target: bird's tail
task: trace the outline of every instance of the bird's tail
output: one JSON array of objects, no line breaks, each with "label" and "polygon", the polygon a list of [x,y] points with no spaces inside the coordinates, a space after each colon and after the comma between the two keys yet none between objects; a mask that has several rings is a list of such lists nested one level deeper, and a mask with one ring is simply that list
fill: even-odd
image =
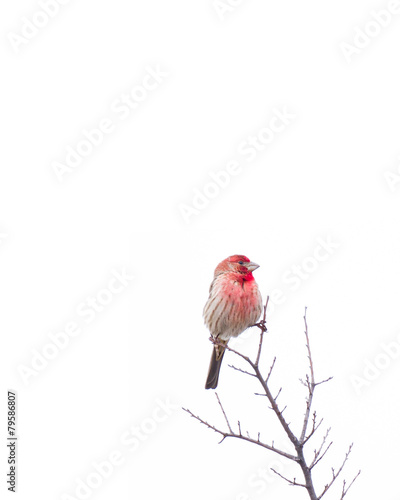
[{"label": "bird's tail", "polygon": [[[225,352],[225,347],[220,345],[214,345],[210,362],[208,374],[206,383],[205,388],[208,389],[214,389],[217,387],[218,383],[219,374],[223,357]],[[223,343],[227,344],[227,341]]]}]

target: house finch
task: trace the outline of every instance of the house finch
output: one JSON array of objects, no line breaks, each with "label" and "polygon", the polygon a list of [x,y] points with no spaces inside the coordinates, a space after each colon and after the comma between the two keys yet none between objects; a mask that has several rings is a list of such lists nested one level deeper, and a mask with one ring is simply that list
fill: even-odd
[{"label": "house finch", "polygon": [[210,287],[209,297],[203,311],[204,321],[214,339],[218,339],[223,345],[214,345],[205,388],[208,389],[217,387],[220,368],[227,343],[231,337],[236,337],[249,327],[256,323],[261,313],[262,307],[262,298],[252,272],[260,266],[252,262],[246,257],[242,255],[234,255],[222,261],[215,270],[214,277]]}]

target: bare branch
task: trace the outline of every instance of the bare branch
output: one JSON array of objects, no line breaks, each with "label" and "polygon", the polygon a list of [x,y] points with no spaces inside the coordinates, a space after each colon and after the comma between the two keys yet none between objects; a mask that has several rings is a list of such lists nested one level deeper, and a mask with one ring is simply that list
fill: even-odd
[{"label": "bare branch", "polygon": [[[327,484],[326,484],[324,489],[320,496],[319,495],[318,500],[320,500],[329,489],[339,476],[343,469],[345,464],[347,461],[352,449],[353,444],[352,443],[349,447],[348,451],[346,452],[345,457],[340,467],[337,472],[336,472],[334,468],[330,469],[332,470],[332,477],[331,481]],[[354,482],[355,478],[353,481]]]},{"label": "bare branch", "polygon": [[277,416],[284,430],[288,436],[291,442],[296,446],[298,445],[298,440],[291,430],[288,424],[282,414],[266,382],[260,372],[259,367],[255,365],[249,360],[252,367],[255,372],[257,377],[260,382],[269,401],[273,410]]},{"label": "bare branch", "polygon": [[274,399],[275,402],[278,398],[282,390],[282,387],[281,387],[278,392]]},{"label": "bare branch", "polygon": [[250,438],[249,436],[246,436],[241,433],[240,422],[238,422],[239,430],[239,434],[227,432],[222,431],[204,420],[200,417],[193,414],[190,410],[183,408],[189,415],[197,420],[208,428],[213,430],[222,436],[222,438],[219,443],[221,443],[224,439],[229,437],[236,438],[252,443],[267,449],[293,461],[297,461],[297,457],[281,450],[272,445],[272,446],[262,442],[257,439]]},{"label": "bare branch", "polygon": [[328,428],[324,436],[323,436],[321,444],[319,449],[318,450],[314,450],[314,458],[312,462],[311,463],[310,468],[311,470],[326,453],[332,444],[332,442],[330,443],[324,452],[321,458],[319,458],[323,448],[325,444],[331,429],[332,428]]},{"label": "bare branch", "polygon": [[268,374],[266,379],[265,380],[266,383],[268,383],[270,376],[274,367],[276,361],[276,357],[275,356],[271,366]]},{"label": "bare branch", "polygon": [[311,381],[312,386],[315,383],[314,372],[311,354],[309,339],[308,334],[308,328],[306,316],[307,308],[306,306],[305,311],[304,317],[305,329],[306,341],[306,345],[308,352],[308,357],[310,365]]},{"label": "bare branch", "polygon": [[289,479],[284,476],[275,470],[276,469],[271,468],[272,471],[277,475],[283,479],[287,482],[292,486],[298,486],[306,488],[306,485],[301,483],[296,482],[296,478],[295,478],[292,480]]},{"label": "bare branch", "polygon": [[240,368],[236,367],[233,365],[227,365],[230,367],[235,370],[251,376],[254,377],[256,377],[256,375]]},{"label": "bare branch", "polygon": [[267,296],[266,302],[264,307],[263,318],[261,322],[255,325],[260,328],[261,332],[260,333],[260,337],[259,346],[256,358],[255,365],[258,366],[259,364],[260,357],[262,348],[263,338],[264,333],[267,331],[266,324],[266,312],[269,300],[269,296]]},{"label": "bare branch", "polygon": [[303,379],[299,378],[300,383],[303,385],[308,388],[308,386],[307,381],[306,383]]},{"label": "bare branch", "polygon": [[220,442],[219,440],[219,444],[220,443],[226,438],[228,434],[218,429],[214,426],[210,424],[204,420],[192,413],[189,409],[183,408],[181,408],[185,411],[191,416],[210,429],[214,430],[214,431],[223,436]]},{"label": "bare branch", "polygon": [[229,430],[232,435],[233,433],[233,432],[227,417],[221,402],[217,393],[216,391],[215,395],[219,404],[220,407],[225,419]]},{"label": "bare branch", "polygon": [[313,412],[312,423],[312,428],[308,436],[305,436],[303,443],[304,444],[307,442],[316,431],[319,426],[322,422],[323,419],[322,418],[318,425],[316,424],[316,420],[317,416],[316,411]]},{"label": "bare branch", "polygon": [[313,435],[316,430],[314,420],[312,430],[306,439],[306,436],[314,393],[316,387],[331,380],[334,377],[330,377],[324,380],[319,382],[315,382],[314,369],[312,358],[310,345],[308,333],[308,327],[306,315],[307,311],[307,308],[305,308],[304,318],[305,330],[306,341],[306,345],[308,356],[310,372],[310,376],[307,373],[305,381],[300,378],[300,382],[307,387],[309,392],[306,401],[306,409],[303,421],[303,425],[301,434],[299,439],[300,443],[304,445],[309,438]]},{"label": "bare branch", "polygon": [[291,430],[288,424],[284,418],[275,400],[270,391],[268,386],[261,373],[258,366],[248,357],[226,345],[224,345],[216,338],[211,337],[210,340],[215,344],[223,346],[227,350],[232,352],[239,356],[247,362],[251,366],[254,371],[256,376],[262,385],[267,397],[271,404],[273,410],[277,416],[281,424],[289,438],[292,443],[296,445],[298,444],[298,440]]},{"label": "bare branch", "polygon": [[[254,393],[259,396],[266,396],[272,410],[275,414],[287,436],[294,447],[295,453],[291,454],[275,447],[273,439],[271,444],[263,443],[260,439],[260,433],[257,434],[257,439],[253,439],[247,431],[243,433],[238,419],[238,433],[234,432],[217,393],[216,397],[229,431],[223,431],[205,421],[188,410],[183,409],[201,423],[218,433],[221,437],[220,443],[228,437],[236,438],[257,445],[295,462],[300,466],[304,479],[304,483],[297,482],[296,478],[291,479],[272,469],[274,473],[286,481],[289,485],[303,487],[307,490],[310,500],[320,500],[331,487],[341,473],[348,459],[352,446],[350,446],[338,471],[332,468],[332,477],[318,497],[315,491],[312,476],[312,470],[326,455],[333,443],[332,441],[327,444],[330,428],[327,429],[318,449],[314,449],[314,456],[310,464],[306,459],[304,453],[305,445],[322,425],[323,418],[318,419],[315,410],[311,414],[314,393],[317,386],[329,381],[333,378],[331,377],[316,383],[308,332],[307,317],[306,319],[307,308],[305,308],[304,319],[307,354],[309,365],[309,372],[300,382],[307,388],[306,407],[302,420],[300,436],[296,436],[291,429],[291,424],[283,416],[286,406],[281,410],[277,402],[278,398],[282,391],[281,387],[274,398],[274,396],[268,384],[276,361],[274,357],[266,379],[261,373],[259,365],[264,335],[267,331],[266,322],[266,312],[269,299],[268,296],[264,309],[263,319],[253,326],[260,328],[260,339],[256,358],[254,362],[248,357],[226,345],[216,338],[210,338],[214,345],[220,345],[245,360],[251,367],[250,371],[230,365],[230,367],[245,374],[257,378],[263,389],[263,393]],[[349,489],[360,474],[360,471],[348,485],[344,479],[340,500],[343,500]],[[307,430],[310,424],[311,429]]]},{"label": "bare branch", "polygon": [[324,383],[328,382],[334,378],[331,376],[326,379],[319,382],[315,382],[314,385],[315,387]]},{"label": "bare branch", "polygon": [[308,355],[310,371],[311,379],[307,374],[306,379],[306,386],[308,387],[309,393],[307,400],[306,407],[306,411],[304,416],[303,425],[299,441],[302,443],[304,443],[306,433],[310,414],[313,396],[315,386],[314,371],[309,340],[308,333],[308,328],[306,316],[307,308],[305,308],[304,319],[305,328],[306,344]]},{"label": "bare branch", "polygon": [[344,500],[343,499],[347,493],[350,488],[361,473],[361,470],[358,471],[358,472],[346,489],[346,480],[343,481],[343,485],[342,492],[340,500]]},{"label": "bare branch", "polygon": [[314,457],[314,460],[310,467],[310,470],[316,466],[323,458],[330,448],[333,443],[332,440],[328,445],[324,451],[319,457],[319,458]]},{"label": "bare branch", "polygon": [[304,444],[311,438],[321,425],[323,421],[323,417],[318,423],[316,423],[316,419],[317,415],[315,411],[313,414],[313,419],[312,428],[308,436],[305,437],[303,444]]}]

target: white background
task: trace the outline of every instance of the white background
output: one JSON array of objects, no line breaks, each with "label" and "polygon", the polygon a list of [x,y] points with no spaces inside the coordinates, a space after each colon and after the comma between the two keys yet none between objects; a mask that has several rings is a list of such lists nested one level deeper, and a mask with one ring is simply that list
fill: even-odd
[{"label": "white background", "polygon": [[[304,306],[308,307],[308,321],[317,378],[335,377],[316,391],[315,407],[325,423],[307,451],[310,458],[326,427],[332,426],[332,449],[313,472],[318,492],[330,477],[330,468],[339,466],[350,442],[355,444],[343,477],[351,479],[360,468],[363,472],[346,498],[357,500],[372,498],[398,499],[399,391],[400,208],[399,157],[400,76],[399,69],[400,13],[381,17],[387,26],[377,25],[371,10],[380,11],[394,2],[339,0],[335,2],[262,1],[222,2],[219,13],[211,0],[201,2],[152,0],[137,2],[91,0],[64,2],[47,22],[40,4],[32,0],[2,2],[0,13],[2,37],[2,136],[0,196],[0,326],[2,334],[2,491],[6,491],[6,390],[18,392],[18,496],[23,499],[191,499],[256,500],[264,498],[306,499],[306,491],[290,487],[268,470],[272,467],[300,481],[296,467],[265,450],[233,439],[218,445],[218,436],[182,412],[182,405],[222,428],[224,423],[213,392],[203,390],[212,347],[201,316],[215,266],[225,257],[240,252],[261,265],[255,274],[264,298],[280,289],[280,303],[270,312],[262,364],[265,372],[276,354],[277,364],[270,386],[283,389],[279,399],[296,433],[301,425],[305,393],[298,380],[307,370],[303,322]],[[237,359],[229,352],[224,359],[218,391],[233,426],[240,418],[242,429],[285,447],[286,441],[264,399],[255,397],[257,382],[227,367]],[[103,119],[112,120],[115,129],[72,170],[58,179],[53,162],[65,163],[67,147],[74,148]],[[268,126],[276,108],[296,116],[251,162],[237,150],[240,144]],[[113,103],[142,82],[151,66],[167,75],[124,120],[112,107]],[[180,205],[191,206],[195,195],[233,160],[240,167],[225,188],[209,189],[215,196],[185,222]],[[48,334],[58,334],[72,321],[80,327],[80,334],[66,339],[64,348],[55,348]],[[77,308],[96,295],[112,302],[90,316],[79,316]],[[120,293],[104,292],[114,274],[125,270],[132,278]],[[253,329],[235,344],[238,349],[254,356],[259,335]],[[44,25],[21,43],[22,28],[33,19]],[[103,464],[107,477],[97,476],[95,466],[111,458],[120,457],[112,471]],[[321,240],[335,243],[331,253],[317,251]],[[346,58],[342,42],[354,45],[354,53]],[[41,368],[33,372],[32,363],[45,352]],[[339,498],[340,482],[324,498]],[[303,277],[293,282],[294,266],[301,266]],[[140,440],[132,440],[131,428],[139,428]]]}]

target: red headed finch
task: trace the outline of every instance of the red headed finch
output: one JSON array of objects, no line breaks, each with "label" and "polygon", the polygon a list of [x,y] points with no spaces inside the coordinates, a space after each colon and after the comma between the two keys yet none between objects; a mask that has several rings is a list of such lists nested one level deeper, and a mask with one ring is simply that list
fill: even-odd
[{"label": "red headed finch", "polygon": [[214,277],[210,287],[209,297],[205,305],[203,314],[205,323],[214,339],[218,339],[223,345],[214,345],[205,388],[208,389],[217,387],[221,364],[227,343],[231,337],[236,337],[250,326],[256,323],[261,313],[262,307],[262,298],[252,273],[259,266],[242,255],[234,255],[222,261],[215,270]]}]

